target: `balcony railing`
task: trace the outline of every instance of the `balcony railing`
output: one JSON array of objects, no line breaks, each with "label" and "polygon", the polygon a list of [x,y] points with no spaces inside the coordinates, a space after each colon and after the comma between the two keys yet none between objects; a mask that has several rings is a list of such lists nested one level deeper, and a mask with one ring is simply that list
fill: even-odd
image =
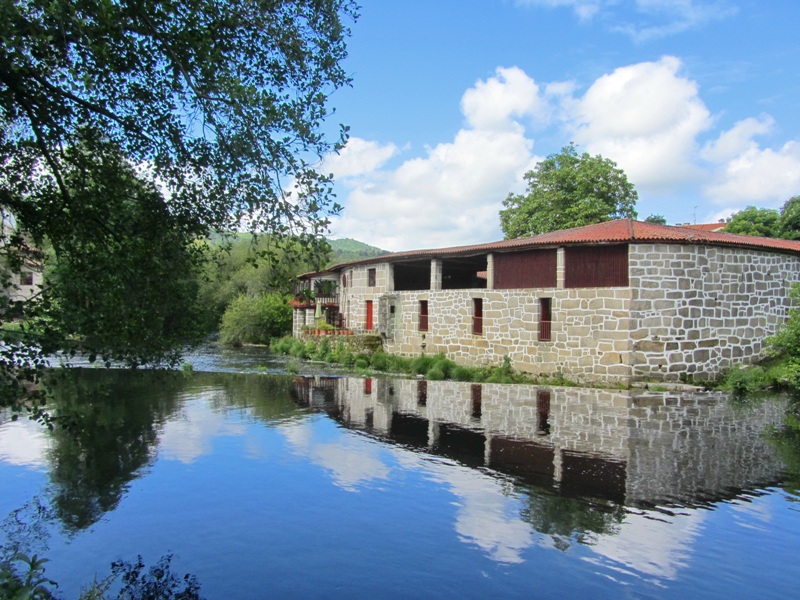
[{"label": "balcony railing", "polygon": [[540,321],[539,328],[539,332],[538,341],[552,341],[551,321]]},{"label": "balcony railing", "polygon": [[297,294],[290,302],[290,305],[294,308],[315,308],[319,304],[326,308],[329,307],[339,307],[339,295],[337,294],[321,296]]}]

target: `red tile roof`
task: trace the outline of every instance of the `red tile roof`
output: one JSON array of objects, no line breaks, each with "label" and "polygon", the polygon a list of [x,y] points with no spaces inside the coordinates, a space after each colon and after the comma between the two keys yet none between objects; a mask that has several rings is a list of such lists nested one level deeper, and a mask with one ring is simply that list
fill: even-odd
[{"label": "red tile roof", "polygon": [[683,226],[668,226],[626,219],[621,219],[575,228],[555,231],[534,236],[475,245],[401,252],[336,265],[331,269],[337,271],[350,266],[386,262],[400,262],[418,259],[466,256],[492,252],[518,251],[540,247],[591,244],[610,244],[644,242],[651,243],[668,243],[738,247],[795,254],[800,254],[800,242],[787,240],[725,233]]}]

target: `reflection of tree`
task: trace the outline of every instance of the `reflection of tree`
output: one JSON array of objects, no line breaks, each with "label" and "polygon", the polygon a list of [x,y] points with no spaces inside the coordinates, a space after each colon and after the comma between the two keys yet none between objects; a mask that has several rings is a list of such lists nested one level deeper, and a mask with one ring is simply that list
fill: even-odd
[{"label": "reflection of tree", "polygon": [[582,543],[587,534],[615,534],[624,516],[624,506],[610,501],[596,501],[590,502],[586,499],[566,497],[538,489],[524,489],[522,496],[526,505],[521,512],[521,518],[528,523],[539,533],[553,537],[556,547],[565,551],[571,544],[570,539]]},{"label": "reflection of tree", "polygon": [[176,390],[182,385],[181,373],[162,372],[157,374],[133,371],[74,370],[59,372],[53,382],[55,404],[58,413],[74,426],[55,429],[50,455],[53,490],[53,510],[68,530],[79,530],[93,524],[106,512],[116,506],[126,485],[153,457],[159,427],[178,407]]},{"label": "reflection of tree", "polygon": [[289,417],[300,412],[289,396],[290,378],[234,374],[201,373],[187,374],[169,371],[86,370],[59,371],[51,381],[57,413],[69,426],[54,430],[50,455],[54,513],[69,530],[80,530],[94,523],[106,512],[116,507],[127,485],[154,458],[161,426],[180,409],[184,399],[210,392],[212,405],[221,410],[231,406],[247,409],[254,417],[268,422]]},{"label": "reflection of tree", "polygon": [[256,374],[221,374],[197,373],[189,380],[194,385],[207,385],[212,382],[224,391],[224,398],[220,398],[220,402],[226,406],[235,406],[241,408],[248,409],[253,416],[266,423],[306,413],[294,403],[290,394],[291,387],[294,377],[288,376],[267,376]]},{"label": "reflection of tree", "polygon": [[800,396],[795,395],[788,404],[784,421],[784,426],[780,429],[772,431],[769,436],[769,440],[774,444],[785,464],[786,473],[782,487],[788,492],[796,496],[800,496]]},{"label": "reflection of tree", "polygon": [[10,512],[0,525],[0,531],[6,543],[0,545],[0,562],[9,562],[13,556],[20,552],[28,555],[41,554],[47,551],[50,532],[48,525],[54,518],[52,512],[38,495],[21,507]]}]

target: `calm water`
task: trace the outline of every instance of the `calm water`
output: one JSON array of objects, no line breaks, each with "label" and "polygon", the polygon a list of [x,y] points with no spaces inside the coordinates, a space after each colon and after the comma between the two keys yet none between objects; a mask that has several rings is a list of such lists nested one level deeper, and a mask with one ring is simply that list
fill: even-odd
[{"label": "calm water", "polygon": [[[108,574],[111,561],[143,558],[147,565],[172,552],[174,572],[196,574],[206,598],[564,598],[685,598],[794,597],[800,577],[797,552],[800,547],[800,446],[791,402],[779,397],[743,402],[719,394],[679,395],[442,382],[283,376],[260,373],[135,373],[86,369],[62,380],[56,410],[81,415],[86,429],[70,434],[0,417],[0,545],[49,557],[47,576],[58,581],[64,598],[72,598],[95,577]],[[194,359],[195,366],[240,372],[259,366],[244,355],[222,358]]]}]

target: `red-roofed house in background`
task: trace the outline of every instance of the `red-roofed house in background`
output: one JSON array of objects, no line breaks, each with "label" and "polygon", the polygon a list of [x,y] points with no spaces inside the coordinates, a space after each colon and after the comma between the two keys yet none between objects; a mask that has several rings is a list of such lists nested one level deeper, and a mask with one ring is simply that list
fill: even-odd
[{"label": "red-roofed house in background", "polygon": [[714,232],[720,232],[724,230],[729,223],[722,221],[724,222],[701,224],[689,224],[683,225],[683,227],[705,231]]},{"label": "red-roofed house in background", "polygon": [[325,281],[336,283],[336,293],[324,299],[324,312],[320,312],[311,293],[294,306],[294,335],[298,335],[320,315],[357,333],[380,333],[385,351],[408,356],[442,352],[455,361],[467,365],[499,364],[507,355],[516,369],[533,374],[560,374],[579,382],[618,382],[708,380],[734,365],[750,363],[762,357],[764,341],[788,315],[790,285],[800,280],[800,242],[731,234],[686,227],[666,226],[624,219],[530,237],[478,245],[396,253],[335,266],[326,273],[308,274],[301,279],[309,290]]}]

